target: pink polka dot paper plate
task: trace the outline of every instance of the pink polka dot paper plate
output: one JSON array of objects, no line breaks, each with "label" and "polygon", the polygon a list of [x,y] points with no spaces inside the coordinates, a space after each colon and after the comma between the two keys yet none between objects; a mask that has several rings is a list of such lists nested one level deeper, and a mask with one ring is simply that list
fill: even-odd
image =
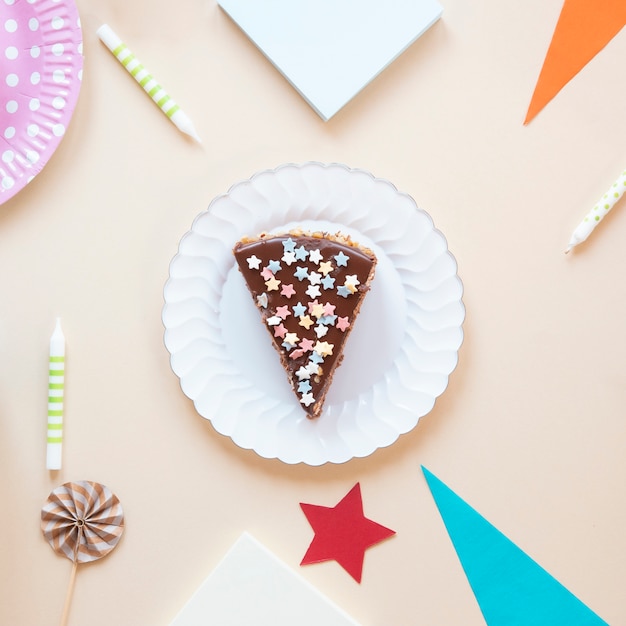
[{"label": "pink polka dot paper plate", "polygon": [[72,0],[0,0],[0,205],[11,198],[38,174],[55,151],[65,132],[73,113],[79,93],[82,75],[82,34],[78,12]]}]

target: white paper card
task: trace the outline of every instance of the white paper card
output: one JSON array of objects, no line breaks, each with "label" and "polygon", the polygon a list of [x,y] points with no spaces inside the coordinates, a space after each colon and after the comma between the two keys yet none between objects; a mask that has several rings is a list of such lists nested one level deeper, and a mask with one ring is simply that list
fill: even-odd
[{"label": "white paper card", "polygon": [[169,626],[360,626],[305,580],[294,572],[248,533],[244,533],[237,541]]},{"label": "white paper card", "polygon": [[237,24],[309,103],[324,120],[328,120],[433,24],[441,15],[443,7],[435,0],[218,0],[218,4]]}]

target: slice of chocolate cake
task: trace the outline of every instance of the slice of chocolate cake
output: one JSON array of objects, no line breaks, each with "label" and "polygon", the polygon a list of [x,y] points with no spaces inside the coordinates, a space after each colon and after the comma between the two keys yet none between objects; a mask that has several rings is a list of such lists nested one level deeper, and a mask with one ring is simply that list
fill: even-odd
[{"label": "slice of chocolate cake", "polygon": [[342,361],[345,342],[352,329],[365,295],[369,289],[377,261],[373,252],[341,234],[314,233],[292,231],[279,235],[263,234],[256,238],[244,238],[234,246],[233,253],[264,323],[271,336],[293,389],[308,417],[315,418],[320,414],[336,368]]}]

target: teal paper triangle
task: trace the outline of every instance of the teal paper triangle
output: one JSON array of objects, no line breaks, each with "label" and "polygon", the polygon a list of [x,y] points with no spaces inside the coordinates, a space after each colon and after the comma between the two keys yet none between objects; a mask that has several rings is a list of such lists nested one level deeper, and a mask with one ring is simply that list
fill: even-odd
[{"label": "teal paper triangle", "polygon": [[429,471],[422,467],[427,482],[463,568],[488,626],[551,626],[560,625],[593,626],[608,625],[546,571]]}]

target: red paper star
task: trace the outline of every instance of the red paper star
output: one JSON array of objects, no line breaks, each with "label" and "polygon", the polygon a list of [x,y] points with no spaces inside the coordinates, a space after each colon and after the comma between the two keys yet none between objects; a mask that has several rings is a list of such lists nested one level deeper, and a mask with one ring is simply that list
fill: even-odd
[{"label": "red paper star", "polygon": [[395,532],[365,517],[363,511],[360,487],[358,482],[345,497],[334,507],[329,507],[300,503],[301,508],[314,531],[315,535],[300,565],[334,560],[340,565],[360,584],[365,550],[387,538],[395,534]]}]

